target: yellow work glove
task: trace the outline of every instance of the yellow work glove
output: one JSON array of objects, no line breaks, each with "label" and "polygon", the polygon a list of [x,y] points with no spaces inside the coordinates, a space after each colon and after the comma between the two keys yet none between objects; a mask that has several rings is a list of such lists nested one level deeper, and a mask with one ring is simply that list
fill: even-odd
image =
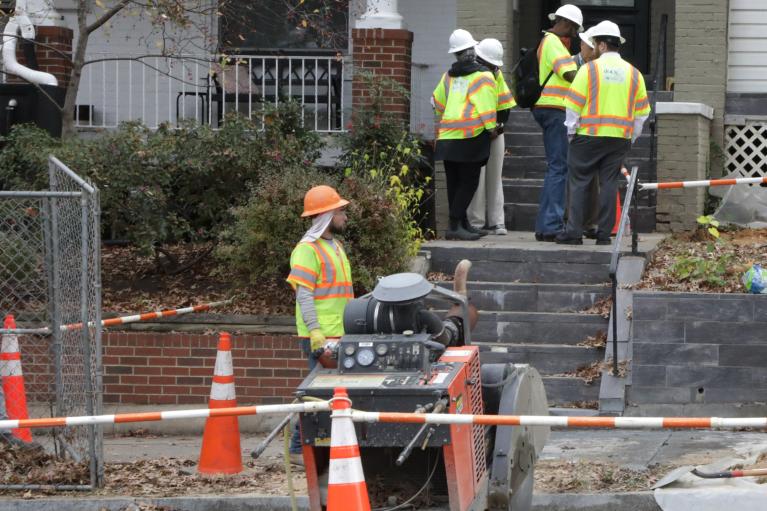
[{"label": "yellow work glove", "polygon": [[314,352],[324,347],[326,339],[320,329],[314,329],[309,332],[310,344],[311,352]]}]

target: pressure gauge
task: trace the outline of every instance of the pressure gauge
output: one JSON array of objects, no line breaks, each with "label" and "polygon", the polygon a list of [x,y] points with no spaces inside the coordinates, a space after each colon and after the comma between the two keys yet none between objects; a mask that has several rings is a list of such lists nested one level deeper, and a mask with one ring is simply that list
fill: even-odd
[{"label": "pressure gauge", "polygon": [[364,367],[370,366],[375,360],[375,356],[374,352],[370,349],[365,348],[360,350],[357,354],[356,359],[357,363]]},{"label": "pressure gauge", "polygon": [[345,369],[350,369],[355,365],[355,361],[354,358],[350,357],[346,357],[345,359],[344,357],[343,365]]},{"label": "pressure gauge", "polygon": [[383,343],[376,345],[376,353],[380,356],[385,356],[388,351],[388,345],[384,343]]},{"label": "pressure gauge", "polygon": [[347,344],[344,349],[344,354],[347,356],[351,357],[354,353],[356,349],[355,345],[353,344]]}]

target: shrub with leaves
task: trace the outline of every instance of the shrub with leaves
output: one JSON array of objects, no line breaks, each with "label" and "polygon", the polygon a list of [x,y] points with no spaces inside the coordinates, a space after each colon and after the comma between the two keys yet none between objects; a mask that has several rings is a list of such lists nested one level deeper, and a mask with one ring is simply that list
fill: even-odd
[{"label": "shrub with leaves", "polygon": [[283,165],[310,165],[319,155],[322,144],[318,136],[301,127],[300,107],[292,102],[278,106],[265,106],[263,126],[259,116],[253,121],[231,115],[219,130],[187,122],[178,127],[164,126],[153,132],[139,123],[124,123],[118,130],[106,132],[93,139],[68,139],[63,142],[53,138],[34,126],[16,126],[4,141],[6,145],[0,156],[0,184],[7,189],[42,189],[47,187],[47,156],[52,153],[75,171],[93,182],[101,190],[103,231],[105,239],[127,239],[147,252],[165,244],[180,242],[216,240],[221,227],[232,222],[231,209],[247,202],[251,187],[256,186],[262,176],[279,171]]},{"label": "shrub with leaves", "polygon": [[706,246],[706,255],[699,255],[694,253],[678,257],[671,267],[671,271],[676,279],[694,281],[713,286],[724,286],[734,258],[733,254],[721,251],[723,243],[718,228],[720,223],[711,216],[699,216],[697,220],[699,227],[699,231],[705,232],[704,236],[708,236],[709,240]]}]

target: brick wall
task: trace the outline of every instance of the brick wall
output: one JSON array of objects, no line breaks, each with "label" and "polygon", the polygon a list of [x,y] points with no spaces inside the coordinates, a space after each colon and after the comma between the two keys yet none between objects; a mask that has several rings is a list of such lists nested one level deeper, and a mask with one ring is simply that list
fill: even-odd
[{"label": "brick wall", "polygon": [[[710,120],[700,115],[690,114],[658,114],[657,181],[677,181],[706,179],[710,148],[709,139]],[[706,192],[704,188],[670,189],[657,191],[656,230],[663,232],[685,230],[696,227],[696,218],[703,213]]]},{"label": "brick wall", "polygon": [[[366,84],[359,75],[358,71],[365,71],[377,76],[389,78],[397,82],[409,92],[411,85],[411,68],[413,33],[406,30],[384,29],[352,29],[353,57],[355,73],[353,80],[353,110],[357,111],[370,103],[369,94]],[[384,110],[400,117],[408,123],[410,119],[410,106],[409,99],[393,92],[387,98]]]},{"label": "brick wall", "polygon": [[[122,332],[110,331],[103,334],[104,404],[164,405],[207,404],[210,392],[218,335],[153,332]],[[290,399],[294,390],[308,372],[307,363],[298,347],[297,338],[287,335],[248,335],[232,336],[232,352],[237,398],[241,403],[258,404],[284,403]],[[53,377],[45,338],[21,338],[22,363],[27,385],[28,399],[32,402],[48,402],[52,387]]]},{"label": "brick wall", "polygon": [[632,385],[629,395],[629,402],[640,404],[660,404],[764,403],[767,389],[767,296],[740,294],[700,294],[649,292],[636,292],[633,296],[633,354]]},{"label": "brick wall", "polygon": [[[47,46],[35,45],[35,54],[39,70],[53,74],[57,79],[60,87],[65,87],[68,83],[72,65],[71,61],[73,32],[70,28],[59,27],[35,27],[36,41]],[[20,64],[27,65],[20,43],[17,47],[16,57]],[[9,82],[23,82],[20,78],[9,77]]]},{"label": "brick wall", "polygon": [[514,15],[513,0],[457,0],[457,27],[468,30],[477,41],[487,38],[496,38],[501,42],[504,48],[504,71],[508,72],[513,64],[516,53],[513,32],[513,19]]},{"label": "brick wall", "polygon": [[[675,20],[675,101],[704,103],[714,108],[714,118],[711,128],[711,137],[719,147],[723,147],[724,132],[723,127],[726,90],[728,41],[727,37],[728,7],[729,2],[725,0],[677,0]],[[713,177],[721,176],[723,169],[723,161],[713,161],[711,171]]]}]

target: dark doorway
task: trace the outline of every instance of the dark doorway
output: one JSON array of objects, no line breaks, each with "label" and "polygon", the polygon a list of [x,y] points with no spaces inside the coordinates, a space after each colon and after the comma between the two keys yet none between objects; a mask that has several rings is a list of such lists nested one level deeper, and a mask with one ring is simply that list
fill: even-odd
[{"label": "dark doorway", "polygon": [[650,0],[544,0],[543,27],[548,28],[551,23],[548,19],[548,14],[554,11],[563,4],[577,4],[584,14],[584,27],[588,28],[603,20],[610,20],[619,25],[622,34],[628,42],[621,48],[621,55],[644,73],[648,73],[650,68],[649,52]]}]

